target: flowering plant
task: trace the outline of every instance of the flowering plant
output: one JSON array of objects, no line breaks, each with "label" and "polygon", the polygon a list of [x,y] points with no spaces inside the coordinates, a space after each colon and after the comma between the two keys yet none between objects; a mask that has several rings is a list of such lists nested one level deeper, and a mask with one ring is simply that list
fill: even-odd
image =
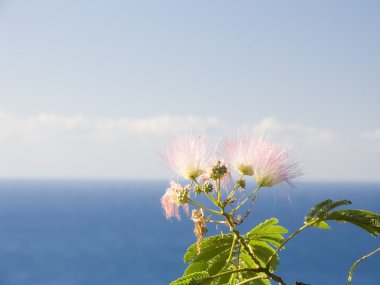
[{"label": "flowering plant", "polygon": [[[198,242],[190,246],[184,256],[184,261],[189,264],[182,277],[173,281],[170,285],[213,285],[230,284],[241,285],[245,284],[266,285],[274,283],[285,285],[285,281],[276,273],[279,259],[279,253],[289,241],[302,231],[310,227],[329,229],[328,221],[336,221],[355,225],[375,236],[380,235],[380,215],[370,211],[355,209],[335,209],[352,203],[347,200],[334,201],[326,200],[315,205],[304,218],[304,224],[292,234],[285,236],[288,231],[282,226],[278,225],[278,219],[274,218],[263,221],[244,234],[239,232],[238,227],[249,216],[250,208],[242,215],[243,205],[250,201],[252,206],[260,190],[282,183],[292,184],[293,180],[301,174],[297,163],[289,158],[288,149],[263,138],[245,138],[241,137],[223,142],[219,152],[215,149],[209,151],[205,137],[200,135],[189,135],[173,140],[162,154],[164,160],[178,175],[188,180],[188,184],[184,186],[172,180],[161,201],[166,217],[180,219],[180,206],[189,216],[189,205],[195,206],[190,216],[195,225],[194,232]],[[206,237],[207,224],[225,225],[228,233]],[[352,274],[358,263],[380,250],[379,248],[355,262],[349,273],[348,284],[351,284]],[[196,201],[199,196],[204,196],[212,206],[207,206]],[[254,189],[248,190],[249,180],[253,180],[257,184]],[[239,175],[233,179],[233,169]]]}]

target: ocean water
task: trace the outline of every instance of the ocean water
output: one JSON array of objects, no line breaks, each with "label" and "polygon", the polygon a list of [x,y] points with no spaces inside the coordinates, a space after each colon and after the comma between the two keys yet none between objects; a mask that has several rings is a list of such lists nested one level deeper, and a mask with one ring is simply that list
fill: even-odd
[{"label": "ocean water", "polygon": [[[18,181],[2,180],[0,184],[0,285],[158,285],[164,285],[181,275],[186,266],[181,259],[187,247],[195,241],[192,231],[193,224],[182,214],[182,221],[166,221],[159,202],[168,182],[128,181],[69,181],[47,180]],[[331,222],[331,231],[311,229],[302,233],[292,241],[280,255],[280,269],[278,273],[289,284],[299,281],[313,285],[346,284],[348,269],[356,259],[380,246],[380,240],[351,225]],[[350,199],[353,203],[352,208],[363,208],[380,213],[380,184],[338,183],[299,183],[296,188],[280,187],[271,188],[261,192],[249,218],[240,227],[241,232],[246,231],[267,218],[278,217],[282,225],[293,231],[302,225],[304,214],[316,203],[327,198],[338,199]],[[380,254],[371,257],[359,265],[354,274],[353,285],[380,285]],[[217,230],[210,229],[211,234]],[[218,231],[225,230],[221,226]]]}]

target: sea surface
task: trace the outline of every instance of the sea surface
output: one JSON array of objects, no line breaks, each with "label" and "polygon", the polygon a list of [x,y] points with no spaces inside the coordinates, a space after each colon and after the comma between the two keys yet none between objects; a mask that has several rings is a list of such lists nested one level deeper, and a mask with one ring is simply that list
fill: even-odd
[{"label": "sea surface", "polygon": [[[182,221],[166,220],[160,205],[160,198],[168,185],[167,181],[110,181],[2,180],[0,184],[0,285],[166,285],[181,275],[186,266],[183,261],[183,255],[189,245],[195,241],[192,222],[183,214]],[[313,285],[330,285],[346,284],[348,270],[354,261],[380,246],[380,240],[351,225],[331,222],[331,230],[309,229],[295,238],[280,255],[280,269],[278,273],[289,284],[299,281]],[[249,217],[240,227],[241,232],[247,231],[267,218],[278,217],[281,224],[291,232],[302,226],[305,213],[316,203],[327,198],[338,199],[350,199],[353,203],[351,208],[363,208],[380,213],[380,184],[362,183],[303,183],[293,188],[282,186],[264,189],[260,194]],[[362,262],[355,271],[352,285],[380,285],[380,253]],[[221,226],[216,231],[228,231]],[[210,227],[210,234],[215,233],[215,229]]]}]

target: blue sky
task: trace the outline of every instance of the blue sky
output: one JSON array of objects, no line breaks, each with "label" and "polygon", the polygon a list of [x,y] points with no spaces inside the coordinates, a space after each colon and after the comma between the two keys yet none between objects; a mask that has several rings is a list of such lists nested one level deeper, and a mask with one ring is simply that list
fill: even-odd
[{"label": "blue sky", "polygon": [[0,7],[0,177],[99,178],[168,178],[171,174],[159,160],[158,152],[172,136],[191,130],[201,130],[213,138],[236,135],[237,130],[249,133],[254,129],[265,131],[277,140],[291,143],[293,156],[301,161],[305,172],[304,180],[337,180],[380,181],[380,16],[380,1],[69,1],[1,1]]}]

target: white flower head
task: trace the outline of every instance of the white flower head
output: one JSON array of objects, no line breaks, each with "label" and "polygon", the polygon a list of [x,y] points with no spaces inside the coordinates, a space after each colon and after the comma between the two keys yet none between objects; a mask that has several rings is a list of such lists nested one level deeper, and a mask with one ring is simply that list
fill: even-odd
[{"label": "white flower head", "polygon": [[168,146],[162,154],[162,158],[171,169],[181,176],[187,179],[195,179],[204,173],[207,167],[210,155],[207,149],[206,138],[202,135],[185,135],[187,136],[178,137],[170,142]]},{"label": "white flower head", "polygon": [[228,140],[223,143],[223,152],[226,158],[229,162],[240,174],[249,176],[253,176],[253,158],[254,154],[253,147],[253,140],[238,136],[237,138],[232,140]]},{"label": "white flower head", "polygon": [[255,143],[254,150],[254,161],[253,166],[255,181],[261,186],[269,187],[280,183],[285,182],[291,185],[292,184],[292,180],[302,174],[298,167],[298,163],[289,158],[288,147],[284,147],[273,143],[268,139],[261,138]]}]

